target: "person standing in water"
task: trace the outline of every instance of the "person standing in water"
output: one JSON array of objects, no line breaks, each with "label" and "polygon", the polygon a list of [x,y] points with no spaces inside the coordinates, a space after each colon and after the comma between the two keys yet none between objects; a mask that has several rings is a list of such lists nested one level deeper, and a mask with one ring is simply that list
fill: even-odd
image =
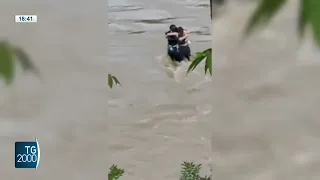
[{"label": "person standing in water", "polygon": [[185,58],[180,54],[179,47],[178,43],[179,43],[178,31],[177,27],[173,24],[169,26],[170,30],[165,33],[168,43],[167,52],[168,56],[172,59],[171,60],[180,62]]},{"label": "person standing in water", "polygon": [[185,30],[181,27],[177,28],[176,26],[172,24],[169,28],[171,29],[165,33],[168,40],[168,54],[173,61],[177,61],[180,62],[186,58],[190,61],[191,52],[187,41],[186,40],[189,34],[189,31]]},{"label": "person standing in water", "polygon": [[178,30],[178,34],[179,40],[178,42],[180,53],[183,57],[183,58],[187,58],[190,62],[191,50],[189,46],[189,41],[187,39],[189,35],[190,32],[186,30],[185,31],[182,27],[178,27],[177,30]]}]

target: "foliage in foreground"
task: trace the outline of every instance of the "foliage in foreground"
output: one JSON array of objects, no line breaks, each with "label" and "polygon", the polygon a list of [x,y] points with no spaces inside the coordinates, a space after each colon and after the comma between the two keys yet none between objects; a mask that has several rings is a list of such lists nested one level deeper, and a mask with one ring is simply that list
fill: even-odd
[{"label": "foliage in foreground", "polygon": [[205,61],[205,68],[204,66],[205,73],[205,75],[208,71],[212,77],[212,49],[210,48],[202,52],[197,52],[194,59],[190,65],[187,71],[187,75],[190,71],[193,71],[204,59]]},{"label": "foliage in foreground", "polygon": [[[300,0],[299,11],[298,27],[297,27],[300,39],[304,36],[305,30],[308,25],[311,25],[314,38],[316,44],[320,47],[320,0]],[[269,24],[271,20],[279,11],[289,0],[260,0],[260,2],[252,15],[249,20],[245,30],[245,35],[247,36],[251,34],[253,30],[260,26],[263,27]]]},{"label": "foliage in foreground", "polygon": [[[298,35],[301,39],[304,36],[306,27],[309,25],[311,25],[315,43],[320,47],[320,0],[300,0],[299,12],[298,27],[297,26],[298,31]],[[259,27],[264,27],[269,24],[274,17],[279,11],[289,0],[260,0],[258,6],[253,13],[249,19],[244,32],[244,37],[248,37]],[[188,73],[196,68],[202,60],[206,60],[205,74],[209,68],[209,71],[212,76],[212,54],[205,53],[210,49],[208,49],[202,52],[200,52],[197,57],[196,55],[195,62],[189,66]],[[212,10],[213,0],[210,0],[211,10],[210,8],[211,14],[212,19]],[[211,53],[211,47],[210,50]]]},{"label": "foliage in foreground", "polygon": [[114,76],[112,74],[108,74],[108,84],[110,88],[112,88],[115,82],[116,86],[118,83],[121,87],[122,86],[118,79]]},{"label": "foliage in foreground", "polygon": [[117,165],[112,165],[109,170],[108,176],[108,180],[117,180],[125,173],[124,169],[119,168]]},{"label": "foliage in foreground", "polygon": [[[40,75],[39,71],[34,64],[30,57],[22,48],[15,46],[7,41],[0,41],[0,77],[4,79],[6,84],[9,85],[13,82],[15,71],[15,60],[17,60],[21,65],[23,70],[26,71],[30,71],[38,75]],[[121,87],[121,84],[118,79],[114,76],[110,74],[108,74],[108,84],[110,88],[112,88],[114,84],[119,84]]]},{"label": "foliage in foreground", "polygon": [[[30,70],[36,72],[38,75],[38,71],[30,60],[25,51],[18,47],[16,47],[6,41],[0,41],[0,76],[2,76],[7,84],[12,83],[14,75],[14,61],[15,57],[19,60],[24,70]],[[299,12],[298,27],[297,26],[299,38],[303,38],[306,28],[309,24],[312,28],[312,30],[314,37],[315,42],[320,48],[320,0],[300,0]],[[263,27],[269,24],[272,19],[279,11],[289,0],[260,0],[258,6],[253,13],[250,18],[245,28],[244,37],[247,37],[254,32],[253,31],[259,27]],[[202,52],[198,52],[193,62],[189,67],[187,73],[193,70],[205,59],[205,73],[209,72],[212,76],[212,50],[211,48]],[[111,89],[115,83],[121,85],[117,78],[109,73],[108,76],[108,84]],[[212,10],[213,0],[210,0],[210,9],[211,13],[210,14],[212,19]]]},{"label": "foliage in foreground", "polygon": [[8,85],[12,83],[14,78],[15,68],[15,61],[13,60],[18,60],[18,61],[21,65],[23,70],[26,71],[30,71],[38,75],[40,75],[40,73],[31,60],[29,56],[22,48],[15,46],[11,44],[7,41],[0,41],[0,76],[4,79],[6,84]]},{"label": "foliage in foreground", "polygon": [[[201,175],[200,177],[201,164],[196,164],[192,162],[183,162],[185,163],[181,164],[181,169],[180,180],[211,180],[211,175],[202,177]],[[117,165],[112,165],[109,170],[108,176],[108,180],[117,180],[125,173],[124,169],[119,168]]]},{"label": "foliage in foreground", "polygon": [[202,167],[202,165],[200,164],[195,164],[192,162],[183,162],[185,163],[181,164],[181,171],[180,180],[211,180],[211,175],[207,176],[209,175],[203,176],[205,177],[200,176],[200,171]]}]

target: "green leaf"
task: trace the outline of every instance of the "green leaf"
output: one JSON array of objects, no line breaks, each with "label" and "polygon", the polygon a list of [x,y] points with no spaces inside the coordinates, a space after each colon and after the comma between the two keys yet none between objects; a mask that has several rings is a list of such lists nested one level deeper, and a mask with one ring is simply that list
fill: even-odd
[{"label": "green leaf", "polygon": [[205,70],[205,74],[206,74],[208,70],[210,74],[212,77],[212,49],[210,49],[212,48],[208,49],[205,51],[206,55]]},{"label": "green leaf", "polygon": [[121,86],[122,86],[118,79],[114,76],[112,76],[112,78],[115,83],[120,85]]},{"label": "green leaf", "polygon": [[118,79],[114,76],[110,74],[108,74],[108,84],[110,88],[112,88],[114,83],[119,84],[121,86],[122,86]]},{"label": "green leaf", "polygon": [[193,71],[206,56],[205,50],[204,52],[197,52],[195,58],[190,65],[187,71],[187,75],[190,71]]},{"label": "green leaf", "polygon": [[286,0],[260,0],[260,3],[250,18],[246,27],[244,35],[246,36],[250,35],[253,31],[253,30],[259,26],[264,26],[268,24],[273,16],[277,13],[282,6],[288,1]]},{"label": "green leaf", "polygon": [[192,71],[205,59],[206,59],[205,64],[205,75],[209,70],[210,75],[212,75],[212,49],[210,48],[202,52],[197,52],[195,58],[192,62],[188,68],[187,73],[187,74],[191,71]]},{"label": "green leaf", "polygon": [[310,17],[310,21],[312,25],[315,41],[320,47],[320,0],[307,0],[307,1],[309,4],[309,12],[308,10]]},{"label": "green leaf", "polygon": [[122,175],[123,177],[124,171],[125,173],[124,169],[118,168],[118,166],[114,165],[113,164],[110,168],[110,170],[108,174],[108,180],[118,180]]},{"label": "green leaf", "polygon": [[111,89],[113,86],[113,79],[111,74],[108,74],[108,84]]},{"label": "green leaf", "polygon": [[40,72],[36,67],[28,54],[22,49],[18,47],[14,47],[13,50],[14,53],[21,65],[23,70],[28,71],[30,71],[38,75],[40,75]]},{"label": "green leaf", "polygon": [[14,68],[13,53],[11,47],[9,43],[5,41],[1,41],[0,44],[0,77],[1,75],[4,79],[7,85],[11,84],[13,82],[15,69]]},{"label": "green leaf", "polygon": [[200,177],[199,173],[201,168],[201,164],[195,164],[192,162],[183,162],[183,164],[181,164],[182,168],[181,171],[180,180],[196,180],[200,179]]},{"label": "green leaf", "polygon": [[310,4],[309,0],[300,0],[299,12],[298,27],[298,31],[300,38],[303,38],[305,30],[306,27],[310,20],[310,10],[309,8]]}]

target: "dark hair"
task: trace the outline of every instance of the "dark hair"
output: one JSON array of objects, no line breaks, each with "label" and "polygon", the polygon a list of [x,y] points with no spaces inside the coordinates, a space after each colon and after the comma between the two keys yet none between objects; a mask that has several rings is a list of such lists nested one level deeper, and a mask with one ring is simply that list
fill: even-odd
[{"label": "dark hair", "polygon": [[172,24],[173,25],[170,25],[169,29],[174,32],[178,31],[177,30],[177,29],[176,25]]},{"label": "dark hair", "polygon": [[184,30],[181,26],[177,28],[177,30],[180,36],[183,36],[184,32]]}]

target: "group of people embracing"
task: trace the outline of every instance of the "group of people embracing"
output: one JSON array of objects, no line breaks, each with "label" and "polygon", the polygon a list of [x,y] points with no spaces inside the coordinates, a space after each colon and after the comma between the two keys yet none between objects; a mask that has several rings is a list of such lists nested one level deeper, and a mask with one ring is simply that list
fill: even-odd
[{"label": "group of people embracing", "polygon": [[186,59],[190,61],[191,51],[189,46],[190,42],[187,39],[189,35],[190,31],[186,30],[181,27],[177,27],[177,26],[173,24],[169,26],[170,30],[165,33],[166,37],[168,41],[168,56],[172,59],[170,60],[180,62]]}]

